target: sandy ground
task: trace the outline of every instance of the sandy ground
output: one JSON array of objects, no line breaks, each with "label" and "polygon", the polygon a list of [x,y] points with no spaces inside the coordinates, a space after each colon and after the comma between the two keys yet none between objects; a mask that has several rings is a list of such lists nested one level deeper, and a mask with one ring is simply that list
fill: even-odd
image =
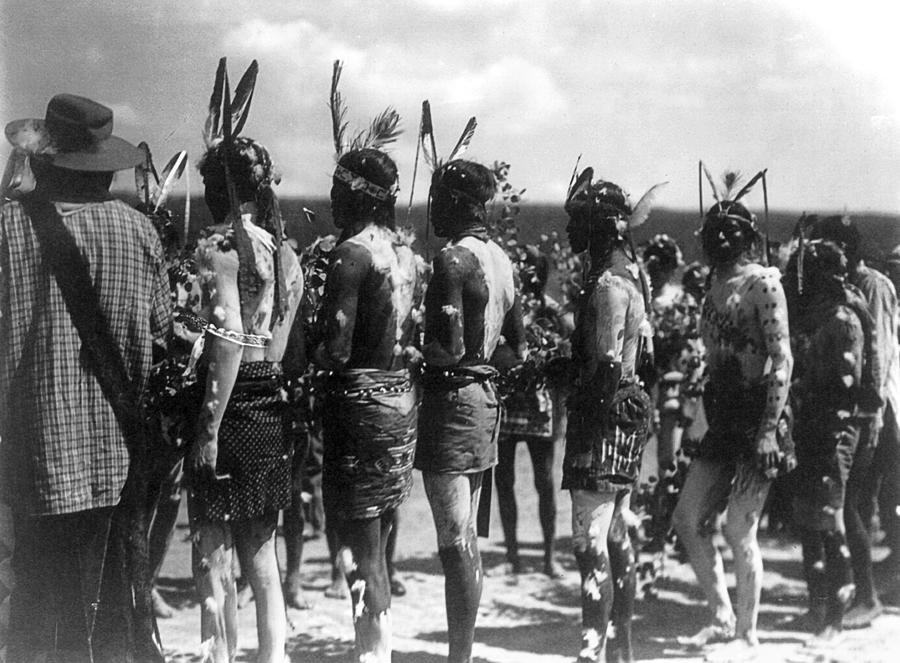
[{"label": "sandy ground", "polygon": [[[560,663],[573,661],[578,651],[580,614],[578,577],[570,551],[570,507],[568,494],[559,493],[557,528],[561,563],[566,572],[564,579],[554,581],[541,574],[540,537],[528,455],[524,445],[520,445],[517,458],[517,493],[519,497],[519,529],[525,573],[513,579],[495,574],[486,576],[476,635],[475,661],[482,663]],[[442,577],[436,552],[435,533],[419,475],[412,496],[403,508],[396,564],[409,593],[393,600],[394,663],[438,663],[446,659],[446,627]],[[687,651],[676,643],[676,636],[693,633],[705,624],[706,614],[690,568],[669,555],[656,598],[639,597],[633,635],[638,661],[703,661],[703,654]],[[349,600],[325,598],[323,591],[331,579],[325,542],[321,539],[308,542],[305,551],[305,591],[314,608],[306,611],[288,610],[290,625],[288,652],[291,662],[351,661],[353,637]],[[785,661],[801,648],[808,635],[779,629],[781,621],[804,610],[805,586],[801,579],[800,550],[796,542],[762,536],[766,572],[760,621],[761,661]],[[199,613],[190,578],[190,553],[186,520],[182,518],[161,576],[161,591],[177,610],[174,618],[159,621],[162,640],[173,663],[199,661]],[[893,610],[878,619],[871,629],[849,632],[844,643],[817,660],[853,663],[900,660],[900,611]],[[490,538],[481,540],[483,560],[489,572],[503,563],[502,533],[495,504]],[[254,603],[240,611],[240,661],[253,661],[256,647]],[[886,552],[876,548],[876,559]]]}]

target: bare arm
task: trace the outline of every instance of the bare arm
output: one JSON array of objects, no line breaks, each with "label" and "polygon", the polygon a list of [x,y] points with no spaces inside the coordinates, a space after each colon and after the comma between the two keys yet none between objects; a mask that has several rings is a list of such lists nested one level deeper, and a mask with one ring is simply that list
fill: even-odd
[{"label": "bare arm", "polygon": [[762,469],[767,470],[777,465],[777,459],[771,458],[778,453],[776,434],[779,419],[784,409],[787,400],[793,366],[793,358],[790,346],[787,306],[783,289],[779,277],[773,272],[768,272],[761,277],[761,287],[754,288],[755,296],[754,305],[758,322],[761,326],[767,361],[768,370],[763,377],[766,385],[766,405],[757,432],[757,454],[764,457]]},{"label": "bare arm", "polygon": [[[243,353],[242,346],[207,331],[205,338],[205,351],[210,360],[206,382],[204,399],[198,422],[197,438],[191,453],[191,465],[194,471],[210,480],[215,473],[217,454],[218,432],[237,377]],[[222,251],[217,247],[221,235],[213,235],[198,245],[197,254],[198,263],[204,273],[205,286],[208,293],[207,319],[213,325],[221,329],[243,333],[239,294],[237,282],[238,260],[236,250]]]},{"label": "bare arm", "polygon": [[336,248],[325,284],[320,313],[320,317],[323,333],[322,344],[315,350],[313,361],[321,367],[332,370],[340,370],[350,361],[358,305],[359,291],[371,264],[371,257],[365,249],[352,243],[345,242]]}]

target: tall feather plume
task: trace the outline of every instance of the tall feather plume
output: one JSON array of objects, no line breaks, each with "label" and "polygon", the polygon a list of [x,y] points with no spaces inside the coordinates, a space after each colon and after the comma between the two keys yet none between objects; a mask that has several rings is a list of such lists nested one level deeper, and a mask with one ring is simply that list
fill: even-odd
[{"label": "tall feather plume", "polygon": [[420,136],[420,140],[422,147],[424,160],[432,170],[436,170],[439,165],[439,161],[437,155],[429,100],[422,101],[422,115]]},{"label": "tall feather plume", "polygon": [[570,180],[567,191],[567,201],[571,196],[572,188],[578,173],[577,170],[581,159],[583,154],[579,154],[576,161]]},{"label": "tall feather plume", "polygon": [[721,194],[724,199],[734,201],[732,194],[735,188],[738,184],[741,178],[741,173],[738,171],[726,171],[723,176],[723,182],[724,188]]},{"label": "tall feather plume", "polygon": [[219,61],[213,88],[209,104],[209,113],[205,124],[204,133],[204,139],[207,146],[211,145],[214,140],[219,136],[220,130],[220,121],[222,117],[222,105],[224,85],[226,76],[226,58],[222,57]]},{"label": "tall feather plume", "polygon": [[468,121],[456,145],[453,149],[448,158],[448,161],[452,161],[462,156],[468,147],[474,135],[477,124],[476,118],[473,116]]},{"label": "tall feather plume", "polygon": [[[144,154],[142,162],[135,166],[135,186],[137,195],[140,201],[148,208],[153,197],[158,179],[153,168],[152,156],[147,142],[140,142],[138,148]],[[153,176],[153,180],[151,182],[151,176]]]},{"label": "tall feather plume", "polygon": [[164,168],[160,180],[161,182],[159,191],[155,198],[155,211],[164,206],[166,201],[174,186],[181,177],[185,170],[186,165],[188,161],[187,152],[182,150],[174,155],[169,161]]},{"label": "tall feather plume", "polygon": [[333,71],[331,84],[330,105],[333,128],[333,136],[336,155],[343,154],[344,137],[348,123],[346,119],[347,110],[339,90],[339,85],[343,64],[340,60],[334,60]]},{"label": "tall feather plume", "polygon": [[566,199],[565,208],[568,213],[570,205],[573,200],[581,191],[586,190],[590,187],[593,180],[593,176],[594,172],[592,167],[587,167],[576,179],[573,185],[571,186]]},{"label": "tall feather plume", "polygon": [[759,180],[764,177],[767,169],[765,169],[760,171],[743,186],[741,190],[736,194],[732,200],[735,202],[739,201],[744,195],[746,195]]},{"label": "tall feather plume", "polygon": [[701,162],[701,167],[706,178],[710,185],[713,196],[715,200],[719,203],[721,203],[721,198],[714,180],[706,166],[706,165]]},{"label": "tall feather plume", "polygon": [[629,228],[636,228],[643,224],[648,218],[656,199],[658,192],[670,182],[664,181],[653,186],[645,193],[634,207],[631,215],[628,221]]},{"label": "tall feather plume", "polygon": [[402,131],[399,127],[400,115],[394,108],[388,107],[374,118],[365,134],[361,133],[353,142],[351,149],[379,149],[388,144],[395,142]]},{"label": "tall feather plume", "polygon": [[258,71],[258,63],[254,59],[240,80],[234,92],[234,96],[229,108],[231,117],[232,127],[232,135],[235,136],[239,135],[248,118],[249,110],[255,88]]}]

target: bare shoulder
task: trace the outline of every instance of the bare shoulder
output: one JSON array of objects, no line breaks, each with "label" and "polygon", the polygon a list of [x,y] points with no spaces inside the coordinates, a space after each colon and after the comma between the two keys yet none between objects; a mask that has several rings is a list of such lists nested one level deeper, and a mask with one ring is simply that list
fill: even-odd
[{"label": "bare shoulder", "polygon": [[372,259],[372,250],[364,243],[356,241],[351,238],[336,246],[332,252],[331,261],[332,269],[340,271],[366,269],[371,265]]}]

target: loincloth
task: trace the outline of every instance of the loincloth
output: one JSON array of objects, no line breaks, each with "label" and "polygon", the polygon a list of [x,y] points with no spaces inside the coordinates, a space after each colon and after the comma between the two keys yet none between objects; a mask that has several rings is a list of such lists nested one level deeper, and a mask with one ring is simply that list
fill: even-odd
[{"label": "loincloth", "polygon": [[514,392],[506,398],[500,426],[500,437],[516,441],[525,440],[536,440],[552,442],[553,438],[553,405],[550,393],[546,387],[541,387],[530,392]]},{"label": "loincloth", "polygon": [[191,481],[192,518],[201,521],[228,521],[243,520],[288,508],[291,498],[292,442],[288,433],[290,423],[280,364],[261,361],[242,363],[218,433],[217,480],[211,483]]},{"label": "loincloth", "polygon": [[501,410],[493,379],[497,372],[490,365],[426,370],[423,380],[424,391],[420,412],[415,467],[423,472],[444,473],[472,473],[487,470],[497,463],[497,444]]},{"label": "loincloth", "polygon": [[409,495],[412,484],[412,468],[416,447],[416,405],[408,370],[386,371],[374,369],[351,369],[327,377],[323,390],[323,433],[324,439],[323,496],[327,513],[343,519],[362,519],[373,518],[399,506]]},{"label": "loincloth", "polygon": [[[566,452],[563,465],[562,489],[579,489],[597,491],[617,490],[628,487],[637,478],[648,433],[651,398],[636,380],[623,380],[609,405],[591,403],[591,399],[574,398],[570,402],[566,439]],[[592,457],[590,467],[575,467],[572,462],[579,450],[590,449]]]}]

